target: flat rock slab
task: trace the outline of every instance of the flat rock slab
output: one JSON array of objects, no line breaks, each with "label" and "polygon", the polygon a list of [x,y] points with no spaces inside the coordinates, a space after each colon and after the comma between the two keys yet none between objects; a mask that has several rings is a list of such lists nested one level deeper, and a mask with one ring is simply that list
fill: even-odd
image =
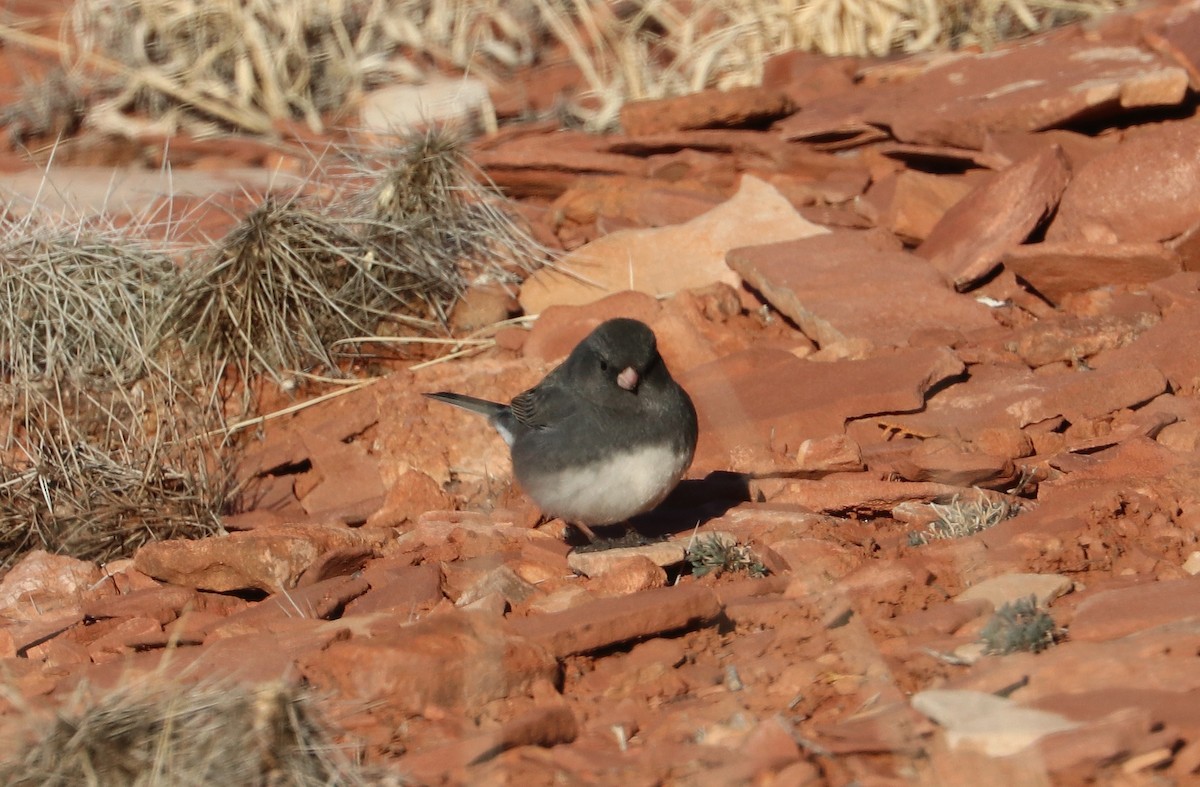
[{"label": "flat rock slab", "polygon": [[434,78],[421,85],[388,85],[368,92],[363,96],[359,112],[360,128],[369,133],[380,135],[409,133],[413,130],[450,122],[479,121],[486,127],[496,123],[487,86],[482,80],[466,76],[459,78]]},{"label": "flat rock slab", "polygon": [[1196,347],[1200,342],[1200,305],[1177,309],[1167,314],[1162,320],[1143,331],[1135,341],[1124,347],[1100,352],[1090,362],[1098,371],[1105,371],[1111,366],[1124,366],[1132,363],[1153,365],[1166,377],[1176,395],[1190,396],[1200,392],[1200,355],[1182,349]]},{"label": "flat rock slab", "polygon": [[1200,578],[1189,577],[1181,579],[1150,582],[1126,588],[1098,592],[1081,601],[1071,622],[1070,635],[1072,640],[1085,641],[1099,641],[1115,639],[1138,631],[1181,621],[1200,621]]},{"label": "flat rock slab", "polygon": [[661,228],[622,230],[606,235],[560,259],[553,267],[543,268],[526,280],[521,289],[520,302],[526,314],[537,314],[552,305],[575,305],[589,303],[616,292],[632,289],[657,296],[722,281],[738,287],[741,279],[725,264],[726,252],[735,247],[786,240],[826,233],[825,229],[804,219],[772,185],[746,174],[736,195],[712,210],[684,224]]},{"label": "flat rock slab", "polygon": [[594,601],[560,612],[515,620],[512,624],[513,632],[545,648],[558,658],[585,653],[621,643],[658,635],[667,632],[706,624],[720,613],[721,605],[714,591],[708,587],[695,585],[652,589],[631,595]]},{"label": "flat rock slab", "polygon": [[1101,287],[1139,286],[1164,278],[1182,270],[1182,260],[1178,253],[1157,243],[1098,243],[1083,241],[1068,241],[1017,246],[1006,251],[1001,260],[1004,266],[1026,282],[1050,302],[1058,304],[1066,295]]},{"label": "flat rock slab", "polygon": [[992,273],[1006,252],[1026,240],[1036,227],[1053,212],[1068,182],[1069,166],[1061,149],[1056,144],[1009,167],[973,191],[949,209],[918,248],[916,254],[930,261],[959,290],[967,289]]},{"label": "flat rock slab", "polygon": [[[1060,125],[1085,113],[1092,118],[1113,117],[1140,107],[1177,105],[1187,96],[1188,73],[1171,61],[1135,46],[1096,43],[1078,35],[1047,36],[1035,41],[999,48],[984,55],[930,56],[925,71],[911,79],[876,91],[859,116],[865,123],[889,129],[895,138],[905,142],[982,149],[989,132],[1031,131]],[[819,100],[805,110],[820,110]]]},{"label": "flat rock slab", "polygon": [[571,569],[587,577],[599,576],[605,574],[617,566],[634,557],[644,557],[660,568],[681,564],[686,558],[686,548],[682,543],[672,542],[662,542],[634,547],[609,549],[595,552],[572,552],[566,560]]},{"label": "flat rock slab", "polygon": [[954,598],[956,602],[973,602],[979,600],[989,601],[997,609],[1008,603],[1013,603],[1033,596],[1040,607],[1047,607],[1050,602],[1071,590],[1073,583],[1071,579],[1061,575],[1051,574],[1010,573],[987,579],[967,589]]},{"label": "flat rock slab", "polygon": [[904,346],[914,332],[930,329],[971,330],[995,327],[988,307],[948,290],[939,272],[925,260],[902,251],[882,249],[863,232],[837,231],[826,235],[732,250],[727,256],[728,264],[777,309],[795,322],[810,338],[823,346],[851,339],[865,339],[877,346]]},{"label": "flat rock slab", "polygon": [[988,693],[968,690],[936,689],[919,692],[912,697],[912,706],[944,728],[951,747],[964,746],[976,749],[992,757],[1002,757],[1020,752],[1047,735],[1074,729],[1080,725],[1059,714],[1022,707],[1011,701]]},{"label": "flat rock slab", "polygon": [[1022,427],[1062,416],[1073,422],[1104,416],[1114,411],[1144,403],[1167,390],[1167,381],[1162,372],[1150,364],[1128,362],[1090,371],[1065,371],[1053,375],[1035,374],[1023,368],[982,366],[973,368],[971,378],[937,393],[922,412],[875,419],[881,426],[924,437],[943,436],[971,440],[988,429]]},{"label": "flat rock slab", "polygon": [[824,363],[802,360],[785,351],[767,348],[746,350],[688,370],[677,378],[693,397],[700,419],[700,454],[712,450],[729,456],[732,463],[727,469],[753,470],[762,468],[743,467],[741,463],[754,460],[755,449],[769,442],[775,450],[791,454],[806,440],[843,432],[846,420],[875,413],[910,413],[924,408],[926,391],[963,371],[962,362],[946,348],[906,348],[863,360],[849,360]]},{"label": "flat rock slab", "polygon": [[1046,241],[1087,241],[1099,243],[1163,241],[1180,235],[1193,225],[1200,210],[1200,146],[1195,143],[1200,134],[1200,122],[1192,121],[1147,126],[1131,130],[1121,142],[1111,150],[1094,157],[1078,170],[1063,195],[1057,215],[1046,233]]},{"label": "flat rock slab", "polygon": [[141,216],[158,199],[176,197],[203,199],[222,194],[265,193],[274,190],[292,188],[303,182],[299,177],[285,173],[246,167],[234,167],[213,171],[187,169],[171,170],[151,170],[128,168],[56,166],[46,171],[27,171],[6,175],[1,190],[5,196],[6,210],[15,218],[37,208],[69,219],[98,214]]}]

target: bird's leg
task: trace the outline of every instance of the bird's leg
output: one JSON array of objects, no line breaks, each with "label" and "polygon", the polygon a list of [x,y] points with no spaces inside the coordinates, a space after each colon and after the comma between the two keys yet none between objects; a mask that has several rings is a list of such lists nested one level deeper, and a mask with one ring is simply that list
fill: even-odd
[{"label": "bird's leg", "polygon": [[572,525],[582,533],[587,538],[589,542],[594,543],[596,540],[596,534],[586,525],[581,523],[575,522]]}]

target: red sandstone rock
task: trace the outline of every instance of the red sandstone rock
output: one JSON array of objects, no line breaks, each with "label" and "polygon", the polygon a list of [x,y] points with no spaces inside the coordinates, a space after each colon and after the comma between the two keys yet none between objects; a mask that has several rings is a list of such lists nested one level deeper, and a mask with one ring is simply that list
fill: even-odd
[{"label": "red sandstone rock", "polygon": [[1060,148],[1053,147],[1013,165],[962,199],[947,211],[917,250],[918,255],[927,259],[959,290],[968,289],[992,272],[1006,252],[1026,240],[1036,227],[1053,212],[1069,178],[1068,164]]},{"label": "red sandstone rock", "polygon": [[792,109],[791,99],[780,90],[768,87],[745,87],[722,91],[713,89],[671,98],[628,102],[622,106],[620,116],[622,128],[628,135],[650,135],[672,131],[705,128],[731,128],[750,125],[758,125],[787,115]]},{"label": "red sandstone rock", "polygon": [[578,734],[578,723],[570,708],[559,705],[535,709],[495,729],[490,730],[464,741],[454,741],[405,756],[400,762],[401,771],[420,781],[436,781],[446,773],[490,760],[502,752],[521,746],[534,746],[551,747],[572,742]]},{"label": "red sandstone rock", "polygon": [[647,590],[636,594],[596,601],[562,612],[514,621],[512,627],[515,633],[543,647],[559,658],[574,654],[584,653],[624,642],[710,622],[719,614],[720,606],[716,596],[709,588],[695,585]]},{"label": "red sandstone rock", "polygon": [[869,234],[841,231],[805,239],[732,250],[726,257],[730,266],[820,346],[861,338],[877,346],[905,346],[913,332],[932,328],[983,329],[994,324],[988,308],[971,299],[957,295],[945,287],[937,270],[920,258],[901,251],[883,250]]},{"label": "red sandstone rock", "polygon": [[1180,235],[1192,225],[1200,208],[1200,152],[1194,144],[1200,125],[1195,122],[1179,122],[1134,129],[1111,151],[1095,157],[1077,172],[1063,195],[1058,213],[1045,235],[1048,242],[1082,241],[1096,243],[1131,243],[1164,241]]},{"label": "red sandstone rock", "polygon": [[33,550],[26,555],[4,575],[0,583],[0,609],[7,617],[28,620],[35,616],[78,603],[101,579],[101,573],[95,564],[62,555],[53,555],[42,550]]},{"label": "red sandstone rock", "polygon": [[[752,243],[776,241],[819,234],[825,230],[801,218],[779,193],[758,178],[745,176],[735,196],[714,209],[684,224],[654,229],[625,230],[607,235],[559,260],[553,268],[543,268],[524,282],[519,301],[527,314],[537,314],[552,305],[588,303],[613,292],[634,289],[656,296],[723,281],[736,286],[740,281],[725,265],[724,258],[727,249]],[[682,258],[687,264],[677,264]]]},{"label": "red sandstone rock", "polygon": [[1159,321],[1159,313],[1148,304],[1139,304],[1143,309],[1127,313],[1077,317],[1068,316],[1053,320],[1043,320],[1015,333],[1015,351],[1022,361],[1034,368],[1053,363],[1065,362],[1078,364],[1104,350],[1122,347],[1131,343],[1143,332]]},{"label": "red sandstone rock", "polygon": [[1019,246],[1009,249],[1002,257],[1003,264],[1049,301],[1059,304],[1066,295],[1099,287],[1137,287],[1169,276],[1181,270],[1183,265],[1178,254],[1157,243],[1132,243],[1116,244],[1105,242],[1070,241]]},{"label": "red sandstone rock", "polygon": [[418,714],[430,705],[477,710],[494,700],[527,692],[535,682],[553,680],[557,668],[554,658],[542,647],[504,633],[494,622],[471,612],[456,611],[435,615],[412,624],[394,626],[390,632],[333,643],[324,650],[307,655],[300,662],[301,673],[318,691],[337,691],[340,696],[363,702],[379,702],[406,714]]},{"label": "red sandstone rock", "polygon": [[[735,354],[688,371],[677,377],[695,400],[701,424],[697,466],[706,455],[725,469],[762,472],[770,459],[770,449],[786,454],[799,448],[803,441],[840,433],[847,419],[878,412],[905,412],[921,408],[926,390],[961,372],[961,363],[943,348],[906,349],[866,360],[819,363],[803,361],[783,351],[762,349]],[[722,455],[729,458],[721,462],[714,458]]]},{"label": "red sandstone rock", "polygon": [[914,244],[925,240],[948,210],[972,191],[975,186],[974,179],[932,174],[914,170],[903,170],[892,177],[874,184],[864,199],[863,207],[870,206],[870,214],[878,224],[906,241]]},{"label": "red sandstone rock", "polygon": [[1195,592],[1198,580],[1190,578],[1139,584],[1125,589],[1105,591],[1088,596],[1080,602],[1071,623],[1071,636],[1074,641],[1100,641],[1113,639],[1159,626],[1200,619],[1200,600]]},{"label": "red sandstone rock", "polygon": [[666,586],[667,582],[667,573],[655,561],[643,555],[633,555],[612,565],[588,586],[590,591],[600,597],[613,596],[624,596]]},{"label": "red sandstone rock", "polygon": [[430,610],[443,596],[440,586],[441,573],[436,566],[427,565],[413,566],[407,565],[385,574],[373,575],[368,572],[363,573],[370,584],[370,589],[363,595],[346,604],[345,615],[355,615],[391,611],[403,617],[416,617]]},{"label": "red sandstone rock", "polygon": [[885,126],[901,141],[980,148],[989,132],[1042,129],[1060,125],[1082,114],[1111,117],[1137,107],[1175,105],[1182,99],[1187,87],[1187,73],[1149,52],[1130,46],[1112,46],[1088,41],[1084,36],[1059,35],[1000,47],[986,57],[958,56],[926,59],[930,66],[914,78],[881,91],[862,113],[865,121]]}]

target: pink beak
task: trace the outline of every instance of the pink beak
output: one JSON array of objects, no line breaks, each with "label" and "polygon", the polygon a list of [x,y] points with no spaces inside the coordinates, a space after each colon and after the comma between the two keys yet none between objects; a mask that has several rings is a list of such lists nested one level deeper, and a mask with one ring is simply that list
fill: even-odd
[{"label": "pink beak", "polygon": [[617,377],[617,382],[620,387],[629,391],[633,391],[636,387],[639,381],[639,377],[637,371],[631,367],[626,367]]}]

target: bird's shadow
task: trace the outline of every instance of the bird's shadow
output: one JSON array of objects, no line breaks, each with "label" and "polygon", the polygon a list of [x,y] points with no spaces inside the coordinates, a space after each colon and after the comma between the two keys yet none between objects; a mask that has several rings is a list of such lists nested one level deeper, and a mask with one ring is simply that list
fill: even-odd
[{"label": "bird's shadow", "polygon": [[663,503],[651,511],[632,518],[624,528],[620,525],[597,529],[597,540],[589,543],[583,534],[573,530],[567,541],[581,551],[595,551],[658,542],[680,533],[689,532],[709,521],[723,516],[726,512],[742,503],[751,501],[750,481],[755,477],[751,474],[728,471],[714,471],[702,479],[681,481]]}]

